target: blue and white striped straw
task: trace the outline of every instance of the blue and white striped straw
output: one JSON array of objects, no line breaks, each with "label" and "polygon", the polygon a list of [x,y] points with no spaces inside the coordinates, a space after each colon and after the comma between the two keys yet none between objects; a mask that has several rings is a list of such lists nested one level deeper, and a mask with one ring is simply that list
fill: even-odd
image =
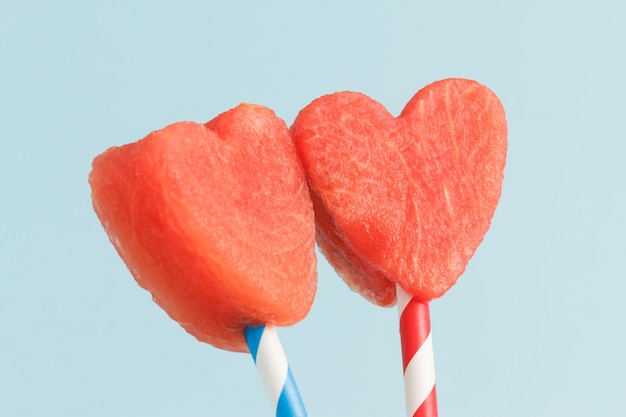
[{"label": "blue and white striped straw", "polygon": [[281,344],[274,326],[268,325],[245,329],[245,337],[251,354],[272,406],[276,412],[276,417],[306,417],[307,414]]}]

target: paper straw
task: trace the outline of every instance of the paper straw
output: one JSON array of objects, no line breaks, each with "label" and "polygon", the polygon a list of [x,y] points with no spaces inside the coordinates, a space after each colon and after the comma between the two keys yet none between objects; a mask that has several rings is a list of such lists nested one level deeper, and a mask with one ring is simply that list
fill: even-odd
[{"label": "paper straw", "polygon": [[274,326],[268,325],[245,329],[245,337],[251,354],[271,404],[275,411],[277,417],[306,417],[307,414],[281,344]]},{"label": "paper straw", "polygon": [[400,286],[396,286],[399,317],[405,391],[407,417],[437,417],[437,406],[433,349],[430,325],[429,306],[428,302],[419,302],[404,291]]}]

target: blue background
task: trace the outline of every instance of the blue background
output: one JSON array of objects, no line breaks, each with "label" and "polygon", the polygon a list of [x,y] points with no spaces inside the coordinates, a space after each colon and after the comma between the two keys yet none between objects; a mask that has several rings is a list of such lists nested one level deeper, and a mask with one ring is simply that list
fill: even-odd
[{"label": "blue background", "polygon": [[[363,1],[331,0],[314,2],[224,1],[1,2],[0,11],[0,185],[0,416],[220,416],[273,415],[250,356],[221,351],[196,341],[165,315],[137,285],[109,243],[92,209],[87,179],[92,158],[111,146],[134,141],[179,119],[204,122],[243,101],[269,106],[290,125],[298,110],[320,95],[340,90],[360,91],[381,102],[395,115],[423,85],[447,77],[474,78],[496,92],[506,108],[509,125],[509,154],[502,198],[488,235],[456,286],[431,306],[440,416],[614,416],[626,414],[626,315],[624,141],[626,50],[626,3],[619,1]],[[311,314],[299,324],[279,331],[310,416],[380,416],[405,415],[396,311],[372,306],[347,288],[323,259],[319,261],[319,291]]]}]

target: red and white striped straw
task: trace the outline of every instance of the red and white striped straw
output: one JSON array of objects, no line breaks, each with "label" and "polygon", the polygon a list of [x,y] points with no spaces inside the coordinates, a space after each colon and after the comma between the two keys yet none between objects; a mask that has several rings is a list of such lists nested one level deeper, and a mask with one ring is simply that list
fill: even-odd
[{"label": "red and white striped straw", "polygon": [[401,343],[404,377],[406,408],[408,417],[438,417],[437,406],[433,349],[430,323],[429,306],[428,302],[420,302],[413,298],[397,284],[397,301],[399,316]]}]

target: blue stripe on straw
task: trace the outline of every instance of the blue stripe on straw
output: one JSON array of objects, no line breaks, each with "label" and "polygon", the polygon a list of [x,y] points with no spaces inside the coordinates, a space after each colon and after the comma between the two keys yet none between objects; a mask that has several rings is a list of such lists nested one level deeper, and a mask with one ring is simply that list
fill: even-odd
[{"label": "blue stripe on straw", "polygon": [[246,328],[244,333],[250,352],[259,372],[269,396],[271,404],[276,407],[276,417],[306,417],[307,414],[293,376],[273,326],[268,331],[265,326]]},{"label": "blue stripe on straw", "polygon": [[288,373],[283,390],[282,390],[278,401],[276,415],[278,417],[306,417],[307,415],[304,405],[301,398],[290,368],[289,367]]},{"label": "blue stripe on straw", "polygon": [[265,326],[261,326],[257,327],[246,328],[244,331],[245,338],[251,354],[256,365],[256,358],[261,338],[265,329]]}]

